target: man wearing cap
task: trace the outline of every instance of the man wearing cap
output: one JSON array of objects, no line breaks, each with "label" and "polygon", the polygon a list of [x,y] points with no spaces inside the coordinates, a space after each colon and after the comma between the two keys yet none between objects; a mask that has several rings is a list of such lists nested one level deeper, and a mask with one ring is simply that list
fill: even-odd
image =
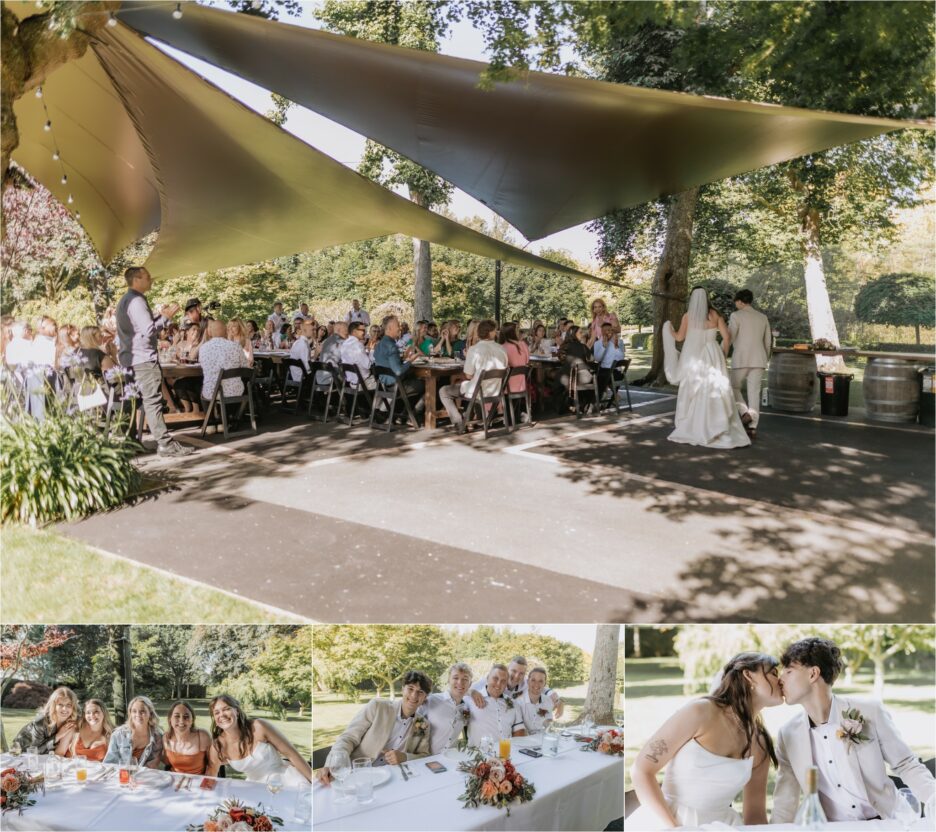
[{"label": "man wearing cap", "polygon": [[184,318],[182,324],[182,329],[187,329],[192,325],[198,325],[200,333],[203,337],[207,324],[207,319],[202,313],[202,305],[200,300],[197,298],[190,298],[186,303],[184,309]]}]

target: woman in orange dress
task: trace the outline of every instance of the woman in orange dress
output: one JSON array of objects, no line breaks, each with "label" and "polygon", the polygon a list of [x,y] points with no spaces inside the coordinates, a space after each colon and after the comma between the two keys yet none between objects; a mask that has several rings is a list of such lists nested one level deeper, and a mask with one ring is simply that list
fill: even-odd
[{"label": "woman in orange dress", "polygon": [[91,699],[86,702],[79,718],[78,729],[65,755],[70,757],[83,756],[89,761],[102,762],[106,754],[108,748],[110,737],[115,727],[103,702],[97,699]]},{"label": "woman in orange dress", "polygon": [[208,751],[211,745],[211,738],[207,731],[195,727],[195,713],[187,702],[179,700],[173,703],[167,715],[168,728],[163,738],[163,757],[170,770],[191,775],[200,775],[205,773],[208,765]]}]

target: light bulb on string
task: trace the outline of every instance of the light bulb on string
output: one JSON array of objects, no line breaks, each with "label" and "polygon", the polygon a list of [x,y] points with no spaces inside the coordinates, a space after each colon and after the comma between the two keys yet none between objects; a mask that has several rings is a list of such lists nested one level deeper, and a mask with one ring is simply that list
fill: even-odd
[{"label": "light bulb on string", "polygon": [[64,173],[61,179],[61,184],[65,185],[66,183],[67,185],[67,175],[64,175]]},{"label": "light bulb on string", "polygon": [[51,121],[47,120],[44,126],[44,131],[46,132],[50,132],[51,130]]},{"label": "light bulb on string", "polygon": [[111,12],[108,20],[106,24],[109,27],[115,27],[118,22],[113,12]]},{"label": "light bulb on string", "polygon": [[35,96],[37,99],[41,99],[43,94],[42,91],[42,87],[40,86],[38,87],[37,87],[35,92]]},{"label": "light bulb on string", "polygon": [[172,13],[172,17],[177,20],[182,19],[183,13],[181,7],[181,3],[177,3],[175,10]]},{"label": "light bulb on string", "polygon": [[80,221],[81,217],[80,211],[77,211],[75,215],[76,220]]},{"label": "light bulb on string", "polygon": [[59,161],[60,159],[60,155],[58,151],[54,151],[52,157],[54,161]]},{"label": "light bulb on string", "polygon": [[68,204],[73,204],[74,200],[72,195],[70,193],[67,199],[67,201]]}]

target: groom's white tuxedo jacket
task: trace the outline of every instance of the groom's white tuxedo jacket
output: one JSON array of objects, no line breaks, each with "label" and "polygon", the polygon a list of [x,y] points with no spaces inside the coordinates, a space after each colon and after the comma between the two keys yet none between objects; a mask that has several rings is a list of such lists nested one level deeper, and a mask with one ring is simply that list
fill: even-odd
[{"label": "groom's white tuxedo jacket", "polygon": [[[865,719],[864,733],[870,738],[848,750],[844,741],[836,745],[836,766],[849,766],[856,778],[864,783],[869,801],[881,818],[893,817],[897,792],[894,784],[887,775],[887,763],[922,802],[928,800],[936,790],[936,781],[899,735],[890,715],[880,702],[833,695],[829,723],[830,728],[840,723],[843,711],[856,707]],[[770,823],[791,823],[794,819],[806,781],[806,770],[814,764],[808,715],[803,710],[779,730],[776,748],[779,766],[774,793],[774,807]]]}]

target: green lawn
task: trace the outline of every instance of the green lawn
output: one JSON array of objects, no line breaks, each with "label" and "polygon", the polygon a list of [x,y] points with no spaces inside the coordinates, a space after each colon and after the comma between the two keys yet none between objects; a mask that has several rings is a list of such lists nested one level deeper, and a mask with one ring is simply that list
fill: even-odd
[{"label": "green lawn", "polygon": [[[682,672],[675,658],[655,659],[638,659],[628,658],[626,662],[625,685],[626,713],[626,788],[631,789],[630,769],[641,747],[664,721],[682,705],[699,695],[686,696],[683,692]],[[936,733],[936,715],[934,705],[934,674],[897,671],[886,679],[884,701],[894,717],[897,728],[916,754],[924,759],[933,758]],[[772,736],[776,737],[778,729],[796,713],[797,707],[784,705],[764,711],[765,723]],[[837,684],[835,690],[840,693],[871,697],[872,680],[870,673],[863,672],[856,675],[851,685]],[[774,770],[772,770],[768,787],[768,809],[772,804]]]},{"label": "green lawn", "polygon": [[158,622],[224,624],[249,623],[290,623],[304,620],[286,613],[276,614],[267,609],[203,585],[177,579],[144,566],[106,556],[57,534],[21,526],[4,526],[0,532],[0,604],[5,622],[95,623]]},{"label": "green lawn", "polygon": [[[248,714],[252,717],[260,717],[267,720],[286,736],[304,758],[311,759],[311,717],[307,710],[301,718],[295,710],[288,713],[285,720],[276,718],[272,713],[263,709],[254,709]],[[22,726],[36,715],[36,711],[19,709],[1,708],[0,713],[7,741],[11,742]],[[210,731],[210,719],[208,713],[208,698],[187,700],[192,705],[196,715],[196,726]],[[171,700],[156,700],[155,704],[160,717],[161,727],[166,730],[166,717]],[[229,771],[228,776],[240,777],[240,775]]]}]

